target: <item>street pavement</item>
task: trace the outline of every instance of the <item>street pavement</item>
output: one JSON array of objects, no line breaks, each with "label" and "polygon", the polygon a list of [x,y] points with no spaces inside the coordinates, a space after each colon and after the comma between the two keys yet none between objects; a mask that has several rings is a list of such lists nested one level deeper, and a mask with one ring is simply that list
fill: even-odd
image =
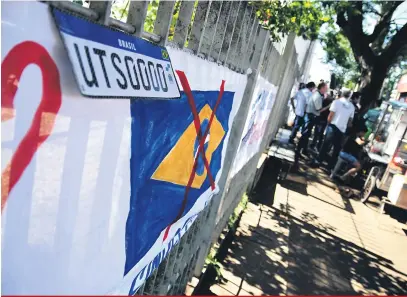
[{"label": "street pavement", "polygon": [[[289,174],[287,179],[272,187],[259,191],[248,205],[242,217],[234,239],[221,265],[222,277],[214,283],[208,285],[208,293],[215,295],[397,295],[407,295],[407,211],[388,206],[384,215],[379,214],[379,198],[373,198],[366,206],[357,200],[357,193],[335,185],[322,170],[303,167],[297,174]],[[267,171],[263,174],[267,178]]]}]

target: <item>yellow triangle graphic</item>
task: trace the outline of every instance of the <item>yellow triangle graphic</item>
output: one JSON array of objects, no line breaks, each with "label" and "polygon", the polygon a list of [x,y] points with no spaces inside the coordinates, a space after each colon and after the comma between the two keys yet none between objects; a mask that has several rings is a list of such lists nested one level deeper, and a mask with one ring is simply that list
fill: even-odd
[{"label": "yellow triangle graphic", "polygon": [[[184,186],[187,186],[190,175],[192,171],[195,157],[194,151],[194,147],[197,136],[196,130],[193,121],[181,136],[175,145],[162,161],[153,174],[151,178],[157,180],[164,181]],[[221,124],[218,120],[215,115],[208,134],[209,138],[208,145],[205,154],[209,164],[210,164],[213,152],[215,151],[220,144],[225,134],[225,132]],[[206,168],[201,175],[195,174],[193,182],[191,186],[193,188],[199,189],[205,180],[207,175]],[[212,110],[208,104],[201,109],[199,116],[201,124],[205,119],[209,120],[212,113]]]}]

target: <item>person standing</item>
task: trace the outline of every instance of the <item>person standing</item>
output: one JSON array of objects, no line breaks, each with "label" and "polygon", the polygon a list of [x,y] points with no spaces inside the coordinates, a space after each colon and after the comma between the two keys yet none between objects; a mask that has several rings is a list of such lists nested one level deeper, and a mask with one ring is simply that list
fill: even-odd
[{"label": "person standing", "polygon": [[[309,82],[306,86],[306,87],[299,90],[294,97],[295,98],[291,98],[291,103],[296,115],[294,122],[294,123],[291,134],[289,140],[289,142],[293,144],[298,131],[304,124],[304,118],[307,102],[313,91],[315,87],[315,83],[311,82]],[[294,104],[294,99],[296,99],[296,107]]]},{"label": "person standing", "polygon": [[[328,121],[328,117],[330,112],[329,109],[325,109],[324,111],[319,114],[321,115],[317,117],[316,120],[314,131],[314,136],[312,141],[311,146],[314,150],[319,151],[321,148],[323,140],[325,128],[326,128]],[[331,91],[331,95],[326,97],[323,101],[322,106],[324,108],[329,108],[333,101],[334,100],[332,92]]]},{"label": "person standing", "polygon": [[351,101],[354,107],[354,114],[351,127],[348,128],[346,132],[346,137],[351,137],[353,138],[364,125],[364,120],[360,118],[360,110],[359,106],[360,98],[361,97],[359,92],[353,92],[351,97]]},{"label": "person standing", "polygon": [[329,107],[322,108],[322,104],[324,96],[328,89],[327,83],[320,83],[318,86],[318,90],[311,95],[306,106],[305,122],[301,137],[297,145],[295,152],[295,160],[294,167],[298,167],[298,164],[301,152],[307,155],[308,151],[308,141],[311,133],[314,126],[316,117],[320,115],[320,113],[329,108]]},{"label": "person standing", "polygon": [[340,99],[334,100],[330,108],[330,112],[328,118],[328,124],[325,135],[323,143],[318,157],[315,161],[315,165],[319,166],[326,158],[329,151],[333,148],[333,152],[331,162],[329,162],[329,168],[332,168],[336,161],[340,152],[345,133],[347,128],[351,126],[354,115],[355,110],[354,106],[350,100],[351,92],[349,91],[345,91],[341,93],[343,95]]}]

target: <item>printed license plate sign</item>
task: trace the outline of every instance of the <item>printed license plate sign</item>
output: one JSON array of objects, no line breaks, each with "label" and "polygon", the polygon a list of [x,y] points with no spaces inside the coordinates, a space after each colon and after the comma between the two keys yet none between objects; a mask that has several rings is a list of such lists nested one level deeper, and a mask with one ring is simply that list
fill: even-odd
[{"label": "printed license plate sign", "polygon": [[82,95],[92,97],[123,98],[161,98],[172,99],[180,97],[180,92],[175,77],[169,55],[166,49],[139,38],[96,24],[54,8],[53,14],[68,53],[79,88]]}]

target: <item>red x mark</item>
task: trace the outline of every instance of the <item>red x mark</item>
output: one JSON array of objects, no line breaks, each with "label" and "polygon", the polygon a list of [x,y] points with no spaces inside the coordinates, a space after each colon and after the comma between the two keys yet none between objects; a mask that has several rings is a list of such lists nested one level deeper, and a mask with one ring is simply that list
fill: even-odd
[{"label": "red x mark", "polygon": [[215,115],[217,109],[223,96],[224,90],[225,81],[222,80],[218,97],[215,105],[212,111],[208,125],[203,135],[201,129],[201,123],[196,107],[192,92],[187,78],[184,72],[176,70],[178,75],[185,94],[186,94],[188,101],[190,105],[194,120],[194,124],[199,142],[198,151],[194,160],[194,164],[185,190],[184,197],[181,207],[177,216],[166,229],[163,240],[165,241],[168,235],[171,225],[180,219],[185,209],[186,204],[188,199],[188,194],[192,184],[195,177],[197,168],[199,155],[201,155],[209,178],[212,190],[216,189],[214,179],[210,170],[208,161],[205,154],[204,147],[205,140],[208,134]]},{"label": "red x mark", "polygon": [[[15,116],[14,101],[17,91],[21,86],[19,82],[24,70],[31,64],[35,64],[40,68],[42,75],[42,97],[39,105],[36,111],[30,127],[14,153],[10,162],[2,173],[2,187],[1,211],[3,211],[10,192],[17,183],[38,149],[51,133],[55,122],[56,116],[62,104],[62,96],[59,72],[56,64],[45,48],[39,44],[31,41],[25,41],[12,48],[2,61],[1,68],[2,73],[1,76],[2,87],[1,92],[1,109],[2,107],[1,121],[7,121]],[[24,98],[28,100],[33,98]]]}]

